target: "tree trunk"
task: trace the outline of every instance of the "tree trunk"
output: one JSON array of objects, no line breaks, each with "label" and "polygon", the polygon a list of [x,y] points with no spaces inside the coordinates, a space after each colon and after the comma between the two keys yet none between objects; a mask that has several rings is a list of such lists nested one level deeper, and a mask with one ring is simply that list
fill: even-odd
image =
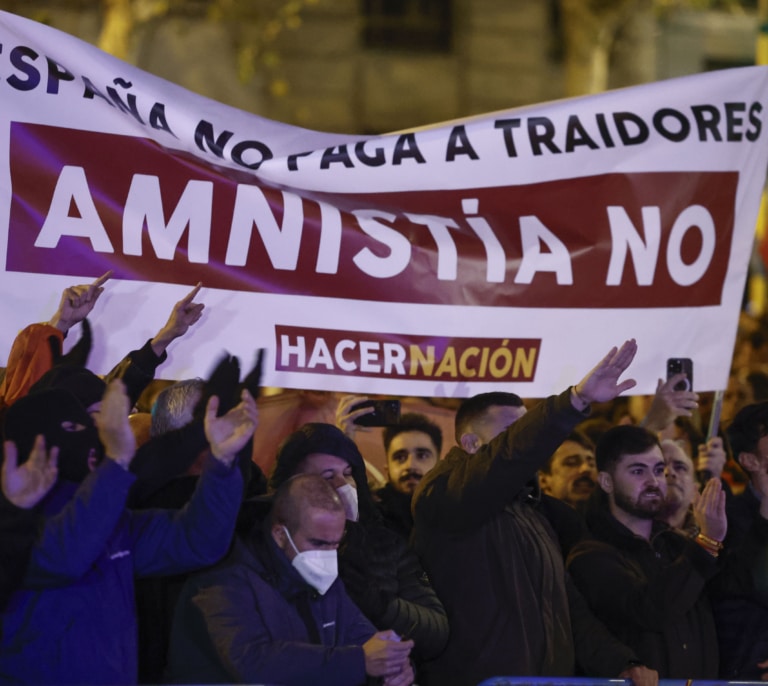
[{"label": "tree trunk", "polygon": [[128,60],[135,21],[132,0],[102,0],[104,9],[104,19],[101,32],[98,41],[98,47],[118,58],[124,60]]},{"label": "tree trunk", "polygon": [[565,90],[567,96],[571,96],[602,92],[608,88],[612,50],[620,30],[631,23],[636,13],[649,7],[649,0],[560,0],[561,14],[565,47]]}]

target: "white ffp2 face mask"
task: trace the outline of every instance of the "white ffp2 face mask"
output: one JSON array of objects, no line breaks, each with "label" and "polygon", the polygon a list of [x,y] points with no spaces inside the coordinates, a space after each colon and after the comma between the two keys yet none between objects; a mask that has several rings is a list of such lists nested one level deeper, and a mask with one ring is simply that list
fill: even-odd
[{"label": "white ffp2 face mask", "polygon": [[286,527],[282,526],[287,537],[296,554],[292,561],[294,567],[305,581],[322,595],[326,593],[338,576],[338,562],[336,550],[310,550],[300,552],[296,547]]},{"label": "white ffp2 face mask", "polygon": [[347,483],[335,490],[336,491],[345,509],[346,519],[353,521],[358,521],[359,516],[358,495],[357,490],[358,489]]}]

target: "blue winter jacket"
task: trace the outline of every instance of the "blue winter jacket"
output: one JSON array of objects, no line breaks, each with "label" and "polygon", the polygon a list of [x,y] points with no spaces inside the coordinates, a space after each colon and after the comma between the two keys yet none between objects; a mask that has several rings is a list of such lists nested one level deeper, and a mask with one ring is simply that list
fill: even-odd
[{"label": "blue winter jacket", "polygon": [[3,618],[0,645],[0,682],[19,684],[134,684],[137,680],[137,636],[134,596],[134,577],[178,573],[213,564],[225,554],[230,543],[243,488],[240,469],[229,468],[211,457],[188,506],[180,511],[151,510],[133,512],[125,509],[126,496],[136,477],[108,458],[80,485],[60,481],[42,504],[47,517],[40,539],[34,546],[23,589],[13,594]]},{"label": "blue winter jacket", "polygon": [[349,598],[341,581],[337,579],[323,596],[307,585],[269,535],[257,529],[247,541],[237,540],[230,555],[219,565],[189,578],[177,604],[169,651],[170,678],[176,683],[252,683],[287,686],[358,686],[366,683],[365,660],[361,645],[377,631]]}]

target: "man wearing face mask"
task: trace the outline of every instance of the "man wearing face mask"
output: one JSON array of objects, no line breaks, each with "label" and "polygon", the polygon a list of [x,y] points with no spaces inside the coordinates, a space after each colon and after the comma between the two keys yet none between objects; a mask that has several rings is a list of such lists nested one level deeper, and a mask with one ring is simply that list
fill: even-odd
[{"label": "man wearing face mask", "polygon": [[339,574],[351,598],[377,629],[394,631],[415,641],[414,658],[416,665],[439,654],[448,640],[448,623],[446,614],[416,556],[403,538],[386,527],[367,484],[363,458],[354,442],[334,425],[321,423],[308,423],[286,438],[279,448],[270,481],[270,488],[275,489],[295,474],[306,473],[321,475],[333,486],[345,506],[347,517],[344,542],[339,549]]},{"label": "man wearing face mask", "polygon": [[334,490],[321,476],[302,474],[286,481],[275,495],[270,515],[247,539],[238,540],[230,556],[217,567],[189,579],[178,604],[171,641],[169,665],[173,681],[203,683],[253,682],[285,685],[354,686],[365,684],[367,677],[380,677],[384,686],[409,686],[414,680],[408,657],[414,642],[400,639],[392,630],[378,633],[347,595],[342,584],[337,581],[337,550],[345,532],[345,509]]}]

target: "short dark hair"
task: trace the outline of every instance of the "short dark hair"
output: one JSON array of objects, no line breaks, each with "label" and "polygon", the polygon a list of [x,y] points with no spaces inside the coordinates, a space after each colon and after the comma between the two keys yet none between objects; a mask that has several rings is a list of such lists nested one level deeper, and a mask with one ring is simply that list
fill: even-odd
[{"label": "short dark hair", "polygon": [[741,452],[753,453],[756,451],[759,440],[768,434],[768,401],[748,405],[741,409],[736,415],[726,430],[727,437],[730,445],[733,457],[737,459]]},{"label": "short dark hair", "polygon": [[598,471],[612,471],[621,458],[626,455],[634,455],[646,452],[655,446],[660,448],[658,437],[652,432],[643,427],[634,425],[620,425],[611,428],[603,434],[596,447],[596,463]]},{"label": "short dark hair", "polygon": [[385,451],[388,453],[391,442],[399,434],[412,431],[417,431],[428,435],[436,448],[437,453],[437,457],[440,457],[442,446],[442,430],[438,425],[429,419],[426,415],[418,413],[406,413],[401,416],[397,424],[387,426],[383,432],[383,440]]},{"label": "short dark hair", "polygon": [[[575,428],[563,441],[563,443],[569,441],[576,443],[586,449],[595,452],[595,445],[587,435]],[[551,474],[551,470],[553,453],[540,471]]]},{"label": "short dark hair", "polygon": [[456,443],[461,445],[461,437],[466,431],[470,424],[483,415],[490,408],[496,406],[522,407],[524,404],[522,398],[515,393],[498,391],[479,394],[466,399],[462,402],[457,411],[454,422]]}]

